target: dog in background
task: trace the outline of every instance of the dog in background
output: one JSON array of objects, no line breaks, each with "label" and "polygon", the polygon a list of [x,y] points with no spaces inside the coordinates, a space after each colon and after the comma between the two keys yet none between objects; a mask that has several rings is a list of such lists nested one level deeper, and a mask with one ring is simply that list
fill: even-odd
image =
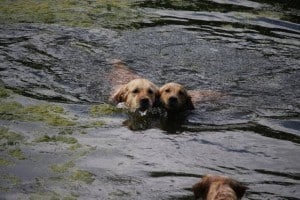
[{"label": "dog in background", "polygon": [[178,112],[188,110],[193,110],[194,106],[192,102],[191,97],[183,85],[176,83],[172,82],[164,85],[159,89],[160,102],[163,107],[168,111],[171,112]]},{"label": "dog in background", "polygon": [[209,101],[213,101],[219,99],[220,99],[220,97],[224,96],[224,94],[216,91],[210,90],[186,90],[184,86],[178,83],[171,82],[164,85],[159,89],[160,97],[160,102],[162,106],[163,107],[169,112],[173,112],[171,113],[185,111],[194,109],[194,103]]},{"label": "dog in background", "polygon": [[225,176],[213,175],[207,175],[203,177],[201,181],[195,184],[192,188],[192,189],[194,193],[195,199],[210,200],[240,200],[243,196],[247,188],[247,187],[243,185],[239,182],[231,178]]}]

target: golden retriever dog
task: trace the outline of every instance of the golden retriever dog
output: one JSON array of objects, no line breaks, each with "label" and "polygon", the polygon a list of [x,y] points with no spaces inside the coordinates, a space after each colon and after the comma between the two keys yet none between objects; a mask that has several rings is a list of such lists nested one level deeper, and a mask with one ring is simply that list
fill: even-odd
[{"label": "golden retriever dog", "polygon": [[243,185],[237,181],[231,178],[225,176],[213,175],[209,175],[211,174],[204,176],[201,181],[195,184],[192,188],[193,191],[196,199],[211,200],[240,200],[244,194],[247,188],[247,187]]},{"label": "golden retriever dog", "polygon": [[194,106],[192,102],[191,97],[183,85],[176,83],[172,82],[164,85],[159,89],[160,98],[160,102],[164,108],[168,111],[181,111],[190,110],[194,109]]},{"label": "golden retriever dog", "polygon": [[161,104],[167,111],[172,112],[184,111],[189,110],[193,110],[194,108],[194,103],[216,100],[223,96],[224,96],[224,94],[216,91],[210,90],[186,90],[184,86],[178,83],[171,82],[164,85],[159,89],[160,97],[160,102]]},{"label": "golden retriever dog", "polygon": [[143,112],[154,106],[153,105],[158,101],[158,94],[159,96],[158,88],[155,84],[150,81],[146,79],[142,78],[131,70],[120,60],[114,59],[109,62],[114,65],[108,77],[113,88],[111,95],[110,100],[116,103],[124,103],[125,107],[129,108],[132,112],[137,110]]},{"label": "golden retriever dog", "polygon": [[132,80],[126,84],[123,85],[113,94],[112,98],[115,102],[119,103],[124,102],[125,106],[128,107],[131,111],[135,111],[137,110],[143,112],[144,112],[153,107],[155,103],[158,99],[159,93],[158,88],[155,84],[150,81],[146,79],[139,78],[137,79]]}]

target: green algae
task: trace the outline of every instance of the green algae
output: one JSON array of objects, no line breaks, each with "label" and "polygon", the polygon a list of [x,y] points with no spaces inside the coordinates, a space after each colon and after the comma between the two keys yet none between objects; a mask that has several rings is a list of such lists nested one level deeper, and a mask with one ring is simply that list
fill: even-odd
[{"label": "green algae", "polygon": [[90,153],[95,150],[96,150],[96,147],[92,147],[90,146],[86,149],[85,149],[78,153],[78,156],[84,156]]},{"label": "green algae", "polygon": [[64,108],[60,106],[56,105],[48,104],[40,104],[42,105],[37,105],[29,106],[25,107],[23,111],[26,117],[26,119],[30,119],[34,121],[44,121],[50,125],[57,126],[74,126],[76,123],[72,120],[62,116],[64,114]]},{"label": "green algae", "polygon": [[94,127],[101,127],[105,125],[106,123],[103,121],[95,121],[90,124]]},{"label": "green algae", "polygon": [[0,166],[6,166],[13,165],[13,162],[10,161],[2,158],[0,158]]},{"label": "green algae", "polygon": [[68,128],[66,129],[61,130],[58,134],[63,135],[72,135],[74,131],[73,129]]},{"label": "green algae", "polygon": [[110,195],[108,196],[112,196],[114,198],[127,197],[131,196],[131,193],[130,192],[126,192],[122,190],[118,190],[120,189],[117,190],[108,194]]},{"label": "green algae", "polygon": [[143,19],[141,11],[134,9],[134,0],[94,0],[90,1],[70,0],[63,0],[59,1],[53,0],[46,1],[32,0],[16,0],[12,1],[0,1],[0,23],[17,23],[21,22],[30,23],[56,23],[69,26],[90,27],[100,27],[119,28],[132,27],[134,23],[142,21]]},{"label": "green algae", "polygon": [[74,151],[81,148],[83,146],[79,143],[75,143],[77,144],[71,145],[72,146],[68,147],[68,150],[73,151]]},{"label": "green algae", "polygon": [[70,196],[65,196],[67,197],[63,197],[62,200],[76,200],[77,198]]},{"label": "green algae", "polygon": [[55,164],[50,166],[50,169],[54,172],[59,173],[63,173],[67,172],[70,168],[74,167],[75,165],[73,161],[69,161],[63,164]]},{"label": "green algae", "polygon": [[60,135],[58,136],[51,136],[46,135],[42,136],[34,140],[34,142],[60,142],[68,144],[73,144],[78,143],[77,139],[72,137],[68,137]]},{"label": "green algae", "polygon": [[[83,128],[93,128],[102,127],[107,124],[103,121],[93,121],[93,122],[86,124],[81,125],[80,127]],[[86,132],[82,131],[81,134],[86,134]]]},{"label": "green algae", "polygon": [[63,200],[76,200],[78,198],[71,196],[66,196],[61,199]]},{"label": "green algae", "polygon": [[91,184],[95,179],[95,175],[88,171],[84,170],[77,170],[73,172],[70,178],[72,179],[72,180],[85,182],[87,184]]},{"label": "green algae", "polygon": [[42,200],[40,199],[47,200],[60,200],[61,198],[62,197],[58,194],[54,192],[44,192],[46,193],[38,192],[40,193],[36,193],[30,194],[32,195],[28,198],[31,200]]},{"label": "green algae", "polygon": [[16,148],[16,149],[9,150],[8,154],[13,157],[17,159],[22,160],[26,159],[25,155],[24,154],[21,150],[20,148]]},{"label": "green algae", "polygon": [[0,98],[8,98],[6,97],[10,96],[10,91],[5,88],[0,86]]},{"label": "green algae", "polygon": [[21,142],[24,138],[25,137],[17,133],[11,131],[10,132],[8,128],[4,127],[0,127],[0,147],[8,145],[15,145]]},{"label": "green algae", "polygon": [[50,104],[42,104],[26,106],[14,101],[10,102],[2,101],[0,107],[0,119],[9,120],[32,121],[43,121],[50,125],[55,126],[73,126],[77,124],[73,121],[74,120],[68,118],[65,116],[66,114],[63,107],[61,106]]},{"label": "green algae", "polygon": [[11,188],[13,188],[17,186],[21,183],[21,179],[18,177],[14,175],[10,174],[5,174],[1,175],[0,191],[8,192]]},{"label": "green algae", "polygon": [[92,105],[89,110],[89,114],[94,117],[106,115],[110,115],[112,114],[119,113],[123,112],[123,109],[118,108],[112,105],[106,104],[101,104],[97,105]]},{"label": "green algae", "polygon": [[23,108],[24,108],[22,104],[19,103],[14,101],[6,102],[0,101],[0,119],[7,120],[21,119],[22,117],[22,112]]}]

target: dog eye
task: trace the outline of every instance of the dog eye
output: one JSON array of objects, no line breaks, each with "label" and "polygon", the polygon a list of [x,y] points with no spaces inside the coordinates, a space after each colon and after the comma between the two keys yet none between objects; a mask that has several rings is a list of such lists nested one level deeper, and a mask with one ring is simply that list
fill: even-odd
[{"label": "dog eye", "polygon": [[134,93],[138,93],[139,91],[139,89],[135,89],[131,92]]},{"label": "dog eye", "polygon": [[184,95],[183,91],[179,91],[179,95]]},{"label": "dog eye", "polygon": [[170,89],[166,89],[165,92],[168,93],[170,92]]},{"label": "dog eye", "polygon": [[148,91],[149,94],[153,94],[154,93],[150,88]]}]

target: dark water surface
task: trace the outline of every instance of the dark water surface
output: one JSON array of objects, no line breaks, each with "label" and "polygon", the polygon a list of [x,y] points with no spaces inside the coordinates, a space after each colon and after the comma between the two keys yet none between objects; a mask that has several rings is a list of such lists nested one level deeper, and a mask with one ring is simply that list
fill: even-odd
[{"label": "dark water surface", "polygon": [[[228,175],[246,184],[249,188],[244,199],[300,199],[300,46],[299,1],[232,1],[228,0],[200,1],[136,1],[129,3],[127,8],[139,13],[138,20],[130,19],[130,24],[119,29],[101,25],[86,28],[62,25],[58,22],[46,23],[1,23],[0,28],[0,69],[1,85],[13,91],[10,97],[1,98],[1,148],[0,173],[4,178],[0,179],[0,199],[175,199],[192,199],[191,186],[206,173]],[[108,76],[112,70],[111,59],[120,59],[136,73],[151,80],[158,85],[173,81],[179,82],[192,90],[208,89],[222,92],[227,95],[219,100],[195,104],[196,109],[183,120],[156,119],[151,117],[140,118],[134,121],[135,131],[122,124],[129,116],[123,113],[93,116],[89,112],[93,105],[108,102],[111,87]],[[14,115],[25,114],[8,107],[7,102],[16,102],[26,105],[54,104],[63,107],[66,115],[78,124],[70,126],[55,126],[45,123],[25,120]],[[5,130],[21,134],[24,138],[11,145],[5,135]],[[61,140],[57,142],[53,138],[59,135],[73,136],[78,142]],[[13,156],[14,149],[20,149],[26,158]],[[38,137],[48,135],[52,140],[36,142]],[[85,126],[92,121],[97,122],[99,126]],[[118,12],[114,8],[106,7],[111,12]],[[102,16],[90,15],[96,19]],[[106,125],[100,126],[100,121]]]}]

